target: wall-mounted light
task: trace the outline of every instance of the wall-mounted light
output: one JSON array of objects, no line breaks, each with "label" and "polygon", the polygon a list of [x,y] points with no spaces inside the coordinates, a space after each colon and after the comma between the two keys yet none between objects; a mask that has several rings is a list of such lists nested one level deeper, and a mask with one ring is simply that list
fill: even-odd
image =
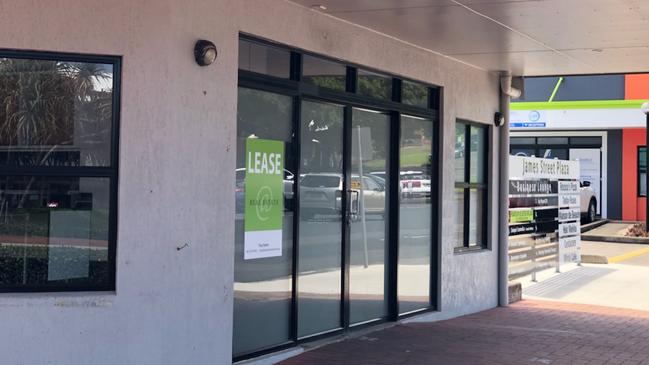
[{"label": "wall-mounted light", "polygon": [[501,127],[504,123],[505,122],[505,118],[504,114],[500,112],[496,112],[494,115],[494,125],[497,127]]},{"label": "wall-mounted light", "polygon": [[211,64],[216,60],[218,53],[215,45],[211,41],[205,40],[198,40],[195,45],[194,49],[194,53],[195,59],[198,65],[203,66],[207,66]]}]

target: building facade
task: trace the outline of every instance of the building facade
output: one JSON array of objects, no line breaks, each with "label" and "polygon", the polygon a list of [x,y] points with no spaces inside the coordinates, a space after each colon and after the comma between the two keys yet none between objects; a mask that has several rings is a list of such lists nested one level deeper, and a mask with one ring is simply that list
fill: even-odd
[{"label": "building facade", "polygon": [[[500,98],[500,76],[288,1],[134,1],[90,2],[70,0],[54,3],[20,2],[0,8],[0,92],[5,93],[2,132],[2,208],[0,296],[3,362],[15,364],[180,364],[223,364],[296,345],[309,340],[414,315],[424,320],[445,319],[494,307],[498,304],[498,161],[499,133],[492,123]],[[280,191],[279,245],[251,251],[247,210],[251,207],[250,153],[265,148],[281,158],[274,166]],[[215,43],[218,53],[215,63],[201,68],[195,61],[194,46],[199,38]]]},{"label": "building facade", "polygon": [[645,116],[640,109],[641,104],[649,98],[649,74],[618,74],[614,75],[590,75],[580,76],[525,78],[525,98],[512,103],[510,152],[514,154],[574,160],[581,160],[582,181],[589,181],[598,196],[598,213],[605,218],[629,221],[644,220],[646,192],[644,176],[646,172],[646,128]]}]

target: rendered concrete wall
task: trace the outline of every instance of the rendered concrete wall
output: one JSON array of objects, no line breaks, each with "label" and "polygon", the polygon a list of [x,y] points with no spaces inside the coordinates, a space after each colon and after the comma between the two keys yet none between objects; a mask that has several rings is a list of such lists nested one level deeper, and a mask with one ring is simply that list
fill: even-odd
[{"label": "rendered concrete wall", "polygon": [[[226,364],[231,358],[234,194],[237,64],[237,40],[240,31],[444,87],[444,106],[442,159],[442,312],[430,317],[443,318],[493,307],[497,302],[497,231],[491,229],[492,250],[460,255],[453,254],[454,119],[458,118],[490,123],[498,105],[498,76],[467,66],[385,36],[281,0],[104,0],[16,1],[0,0],[0,47],[8,48],[123,55],[117,266],[117,288],[116,293],[0,294],[0,353],[5,364]],[[193,43],[200,37],[216,42],[220,56],[213,66],[202,68],[193,63]],[[492,227],[496,226],[497,189],[492,189]],[[492,183],[497,187],[497,166],[493,165]],[[180,251],[175,250],[186,242],[190,246]]]}]

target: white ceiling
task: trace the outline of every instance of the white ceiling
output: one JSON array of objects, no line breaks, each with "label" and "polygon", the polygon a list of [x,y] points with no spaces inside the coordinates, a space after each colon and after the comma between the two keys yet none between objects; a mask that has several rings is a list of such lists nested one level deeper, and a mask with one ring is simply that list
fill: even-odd
[{"label": "white ceiling", "polygon": [[[296,3],[375,30],[487,70],[496,71],[508,70],[514,74],[527,76],[546,75],[639,72],[649,72],[649,0],[290,0]],[[313,5],[324,5],[326,10],[319,9]]]}]

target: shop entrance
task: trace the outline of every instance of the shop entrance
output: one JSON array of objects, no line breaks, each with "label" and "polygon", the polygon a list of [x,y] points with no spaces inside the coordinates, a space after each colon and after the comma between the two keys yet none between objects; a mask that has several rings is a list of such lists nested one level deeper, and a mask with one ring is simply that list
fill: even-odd
[{"label": "shop entrance", "polygon": [[[340,63],[246,39],[240,45],[244,60],[238,81],[233,353],[238,360],[357,327],[395,319],[437,307],[436,132],[438,89]],[[266,221],[250,224],[266,201],[281,205],[282,210],[269,216],[277,221],[273,226]],[[266,180],[252,174],[264,166],[264,153],[272,153],[276,174]],[[254,54],[264,54],[266,69],[254,68],[250,62]],[[290,65],[286,80],[281,80],[281,65]],[[273,198],[272,190],[282,195],[282,201]],[[281,181],[275,168],[281,165]],[[258,186],[276,185],[264,190]]]},{"label": "shop entrance", "polygon": [[[390,185],[386,178],[390,116],[385,113],[322,102],[304,100],[301,105],[301,129],[300,138],[301,162],[299,190],[300,194],[299,210],[300,218],[298,280],[298,334],[300,338],[311,336],[356,324],[385,318],[387,314],[386,287],[387,222]],[[352,115],[345,122],[345,114]]]}]

